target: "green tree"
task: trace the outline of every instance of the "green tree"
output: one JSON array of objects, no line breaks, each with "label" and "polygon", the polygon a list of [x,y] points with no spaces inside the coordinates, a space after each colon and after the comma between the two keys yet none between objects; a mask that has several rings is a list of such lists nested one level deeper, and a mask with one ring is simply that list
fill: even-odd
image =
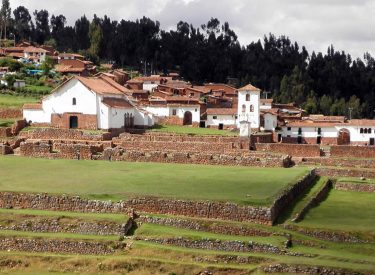
[{"label": "green tree", "polygon": [[314,92],[311,92],[307,98],[307,99],[304,105],[303,106],[307,113],[310,114],[317,114],[318,112],[318,102]]},{"label": "green tree", "polygon": [[319,103],[319,107],[322,114],[326,115],[330,115],[331,113],[331,107],[333,103],[333,101],[331,97],[326,95],[323,95],[320,99]]},{"label": "green tree", "polygon": [[336,99],[334,103],[332,105],[330,109],[331,116],[332,115],[337,116],[341,116],[346,115],[346,103],[344,98],[339,98],[341,99]]},{"label": "green tree", "polygon": [[10,5],[9,0],[2,0],[2,6],[0,11],[1,23],[1,38],[2,40],[4,34],[5,41],[7,38],[7,27],[9,26],[9,22],[11,18],[11,9]]},{"label": "green tree", "polygon": [[89,54],[95,59],[99,58],[99,54],[101,47],[103,36],[102,30],[99,24],[98,24],[94,21],[90,24],[89,35],[90,39],[90,43]]},{"label": "green tree", "polygon": [[27,40],[31,39],[32,29],[31,16],[29,12],[25,7],[21,6],[20,6],[13,11],[14,17],[14,23],[15,21],[14,27],[16,38],[17,41],[22,40]]},{"label": "green tree", "polygon": [[54,61],[51,57],[47,56],[44,62],[42,63],[41,68],[43,71],[45,75],[49,75],[50,71],[54,68]]},{"label": "green tree", "polygon": [[354,95],[350,97],[350,98],[347,105],[348,111],[348,118],[360,118],[361,116],[362,110],[362,106],[359,98],[356,98],[358,97]]}]

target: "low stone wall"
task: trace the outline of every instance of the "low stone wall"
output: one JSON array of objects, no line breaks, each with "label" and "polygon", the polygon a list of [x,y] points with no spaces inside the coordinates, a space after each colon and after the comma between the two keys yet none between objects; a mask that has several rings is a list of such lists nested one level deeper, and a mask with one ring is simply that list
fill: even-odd
[{"label": "low stone wall", "polygon": [[301,266],[286,264],[271,264],[273,265],[268,265],[261,268],[263,272],[267,273],[288,274],[294,273],[297,274],[309,274],[332,275],[346,275],[344,274],[359,275],[363,273],[359,272],[356,272],[352,270],[340,269],[336,269],[327,267],[315,266]]},{"label": "low stone wall", "polygon": [[374,168],[375,166],[375,159],[365,159],[343,158],[324,158],[318,157],[320,158],[307,158],[293,159],[296,165],[317,166],[336,167],[357,168]]},{"label": "low stone wall", "polygon": [[172,143],[179,143],[183,142],[188,143],[208,143],[231,144],[232,148],[249,150],[250,139],[246,138],[233,137],[217,136],[202,136],[182,135],[166,133],[156,133],[151,132],[144,134],[133,134],[125,133],[120,135],[117,139],[115,137],[114,142],[117,144],[121,144],[122,142],[133,141],[161,142]]},{"label": "low stone wall", "polygon": [[273,143],[274,140],[273,133],[262,133],[258,134],[252,134],[250,140],[250,146],[253,148],[255,148],[255,145],[258,144],[264,144],[264,143],[268,144]]},{"label": "low stone wall", "polygon": [[95,134],[88,134],[84,132],[79,130],[67,129],[45,128],[36,129],[20,133],[20,137],[28,139],[45,140],[62,140],[67,139],[65,140],[90,141],[96,141],[111,140],[111,133]]},{"label": "low stone wall", "polygon": [[0,250],[5,251],[19,251],[37,253],[54,253],[93,255],[107,255],[112,254],[116,251],[113,247],[115,243],[109,242],[102,242],[86,241],[78,240],[80,241],[69,240],[47,239],[34,238],[6,237],[0,237]]},{"label": "low stone wall", "polygon": [[226,151],[235,149],[232,143],[216,143],[194,142],[158,142],[152,141],[154,142],[140,141],[126,141],[122,142],[120,146],[128,150],[155,150],[166,151],[189,152],[202,152],[221,153],[225,153]]},{"label": "low stone wall", "polygon": [[125,235],[125,224],[118,224],[114,222],[103,221],[91,222],[87,221],[79,220],[73,223],[68,220],[52,218],[30,218],[22,220],[7,220],[7,226],[0,226],[0,230],[9,230],[29,232],[44,233],[67,233],[89,235],[99,235],[103,236],[108,235],[114,235],[121,236]]},{"label": "low stone wall", "polygon": [[331,180],[327,180],[327,181],[323,186],[314,196],[304,207],[296,216],[293,220],[294,222],[298,222],[302,220],[309,210],[317,206],[318,205],[327,198],[329,192],[332,188],[332,184]]},{"label": "low stone wall", "polygon": [[137,221],[141,223],[148,223],[174,227],[182,229],[186,229],[198,231],[209,232],[217,234],[223,234],[237,236],[264,236],[264,237],[273,235],[270,232],[246,226],[242,224],[241,225],[237,225],[215,222],[207,222],[199,220],[190,220],[178,218],[169,218],[157,217],[141,216]]},{"label": "low stone wall", "polygon": [[275,153],[286,154],[295,157],[320,157],[321,155],[320,145],[310,145],[292,144],[270,143],[264,144],[260,143],[256,143],[254,148],[258,151],[272,152]]},{"label": "low stone wall", "polygon": [[227,153],[223,154],[217,153],[216,154],[210,153],[190,153],[171,151],[156,151],[128,150],[121,148],[115,148],[111,149],[109,148],[104,150],[103,154],[97,158],[100,160],[125,161],[136,162],[150,162],[169,163],[192,164],[215,165],[237,166],[260,167],[291,167],[292,163],[291,158],[287,156],[277,156],[269,154],[238,153]]},{"label": "low stone wall", "polygon": [[22,118],[23,116],[22,110],[20,109],[0,109],[0,119],[13,119]]},{"label": "low stone wall", "polygon": [[284,225],[284,229],[292,230],[305,235],[315,238],[332,242],[337,242],[341,243],[345,242],[352,243],[366,243],[369,242],[365,239],[363,239],[359,238],[357,233],[353,233],[341,231],[327,231],[320,229],[303,228],[303,227],[291,225]]},{"label": "low stone wall", "polygon": [[0,127],[0,138],[2,138],[11,137],[12,135],[12,129],[9,127]]},{"label": "low stone wall", "polygon": [[[261,244],[253,242],[232,241],[210,240],[207,239],[203,240],[193,240],[181,238],[158,239],[154,238],[148,238],[144,241],[165,245],[169,245],[187,248],[197,249],[212,250],[219,251],[238,252],[247,253],[252,252],[267,253],[282,254],[286,254],[286,251],[281,251],[278,247],[268,244]],[[144,240],[139,238],[135,239]]]},{"label": "low stone wall", "polygon": [[20,152],[21,156],[34,157],[38,157],[54,159],[71,159],[92,160],[94,155],[98,153],[103,151],[103,145],[94,145],[74,144],[70,144],[58,143],[53,146],[51,142],[28,141],[21,143],[20,148]]},{"label": "low stone wall", "polygon": [[277,198],[272,205],[270,210],[271,212],[271,217],[272,223],[275,223],[277,219],[282,212],[284,210],[292,203],[308,188],[312,185],[316,177],[316,173],[314,169],[311,172],[302,179],[295,184],[284,190],[282,192]]},{"label": "low stone wall", "polygon": [[360,158],[375,158],[375,146],[332,146],[331,149],[331,156],[334,157],[341,157]]},{"label": "low stone wall", "polygon": [[271,224],[271,210],[267,207],[262,207],[242,206],[232,203],[225,203],[202,201],[186,201],[169,199],[153,198],[137,198],[115,203],[109,202],[86,200],[79,197],[57,196],[53,196],[45,194],[26,194],[3,192],[0,195],[0,208],[33,209],[44,210],[95,213],[120,213],[127,214],[133,211],[158,214],[165,214],[186,216],[204,218],[255,222],[265,224]]},{"label": "low stone wall", "polygon": [[8,145],[4,144],[0,144],[0,155],[6,155],[11,154],[13,153],[13,149]]},{"label": "low stone wall", "polygon": [[337,178],[338,177],[346,177],[363,178],[361,177],[375,179],[375,170],[369,170],[371,169],[365,170],[345,169],[325,168],[317,168],[316,171],[317,175],[322,176]]},{"label": "low stone wall", "polygon": [[364,192],[375,193],[375,184],[368,184],[362,183],[364,184],[357,183],[359,184],[353,183],[348,183],[340,182],[336,182],[334,185],[334,189],[338,190],[347,191]]}]

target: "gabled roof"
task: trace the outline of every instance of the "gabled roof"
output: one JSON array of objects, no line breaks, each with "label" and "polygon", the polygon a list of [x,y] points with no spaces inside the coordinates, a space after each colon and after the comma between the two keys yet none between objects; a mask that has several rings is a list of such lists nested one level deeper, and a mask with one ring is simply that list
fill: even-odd
[{"label": "gabled roof", "polygon": [[208,108],[207,111],[207,115],[237,115],[237,109],[231,108]]},{"label": "gabled roof", "polygon": [[104,105],[114,108],[132,108],[135,107],[126,100],[121,98],[120,98],[104,98],[102,101]]},{"label": "gabled roof", "polygon": [[38,48],[33,46],[29,46],[29,47],[24,48],[24,52],[40,53],[44,53],[48,52],[46,50],[42,48]]},{"label": "gabled roof", "polygon": [[94,92],[102,95],[111,94],[123,95],[129,90],[124,87],[120,85],[113,80],[107,77],[100,76],[98,77],[84,77],[76,76],[75,78],[77,79],[84,85],[89,89]]},{"label": "gabled roof", "polygon": [[239,89],[239,91],[254,91],[258,92],[262,91],[258,88],[250,84],[247,85]]},{"label": "gabled roof", "polygon": [[42,104],[40,103],[27,103],[23,105],[23,109],[32,110],[41,110],[42,108]]}]

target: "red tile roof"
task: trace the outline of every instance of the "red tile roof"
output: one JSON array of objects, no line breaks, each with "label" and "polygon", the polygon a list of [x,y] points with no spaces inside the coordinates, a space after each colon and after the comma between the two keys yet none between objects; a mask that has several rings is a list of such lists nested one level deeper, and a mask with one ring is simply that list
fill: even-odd
[{"label": "red tile roof", "polygon": [[132,106],[127,100],[120,98],[104,98],[102,102],[107,106],[114,108],[133,108],[133,104]]},{"label": "red tile roof", "polygon": [[250,84],[247,85],[239,89],[239,91],[255,91],[259,92],[262,91],[258,88]]},{"label": "red tile roof", "polygon": [[41,110],[42,108],[42,104],[40,103],[27,103],[23,105],[23,109],[32,110]]},{"label": "red tile roof", "polygon": [[87,78],[89,77],[84,77],[76,76],[75,78],[77,79],[90,90],[96,93],[104,95],[107,94],[111,94],[124,95],[128,90],[111,79],[107,77],[93,77]]},{"label": "red tile roof", "polygon": [[237,109],[231,108],[208,108],[207,111],[207,115],[236,115],[237,113]]}]

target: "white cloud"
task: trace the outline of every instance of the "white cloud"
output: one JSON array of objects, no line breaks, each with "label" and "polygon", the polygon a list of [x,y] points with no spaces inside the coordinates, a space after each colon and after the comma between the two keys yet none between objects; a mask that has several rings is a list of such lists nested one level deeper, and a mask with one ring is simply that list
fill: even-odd
[{"label": "white cloud", "polygon": [[326,51],[329,45],[333,44],[337,50],[344,50],[350,53],[355,57],[362,57],[363,53],[367,51],[375,55],[375,1],[369,0],[264,0],[110,0],[104,1],[100,0],[66,0],[52,1],[30,0],[10,0],[13,8],[19,5],[23,5],[31,11],[38,9],[46,9],[52,14],[64,14],[71,25],[79,17],[84,14],[90,18],[95,14],[102,17],[105,13],[113,19],[136,19],[145,15],[160,22],[163,28],[174,28],[178,21],[182,20],[197,26],[207,22],[212,17],[217,17],[221,22],[228,21],[232,27],[237,33],[242,44],[261,39],[265,34],[272,33],[276,35],[287,35],[301,45],[305,45],[309,51]]}]

